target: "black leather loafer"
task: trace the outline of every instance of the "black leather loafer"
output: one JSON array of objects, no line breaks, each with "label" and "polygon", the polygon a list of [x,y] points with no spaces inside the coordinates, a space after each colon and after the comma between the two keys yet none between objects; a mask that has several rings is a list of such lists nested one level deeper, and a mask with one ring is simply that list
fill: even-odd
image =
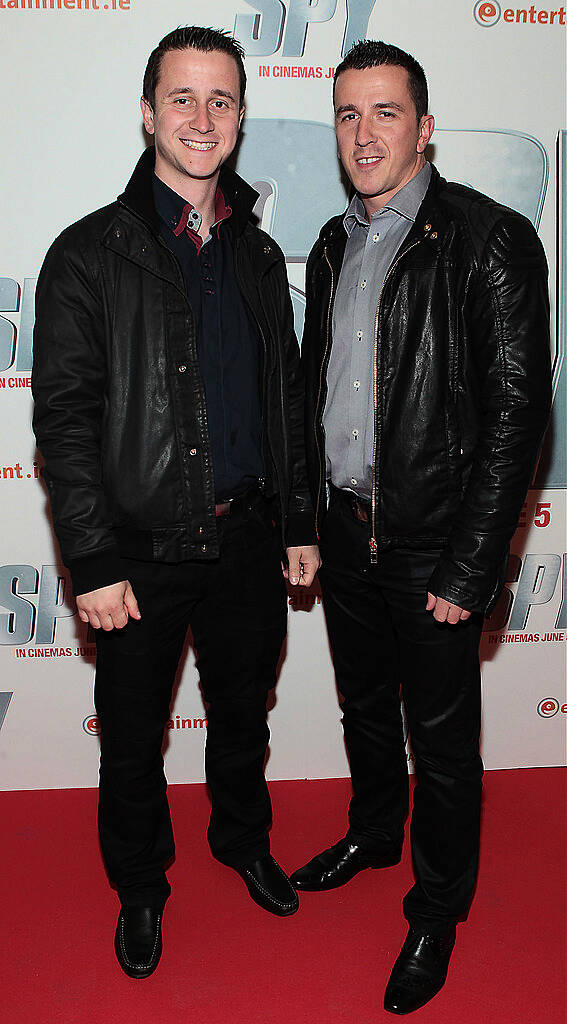
[{"label": "black leather loafer", "polygon": [[297,895],[287,876],[271,855],[267,855],[249,865],[235,869],[243,879],[253,900],[265,910],[279,916],[288,916],[296,912],[300,906]]},{"label": "black leather loafer", "polygon": [[150,976],[158,965],[162,950],[161,922],[162,918],[162,911],[152,907],[122,906],[118,919],[115,936],[115,950],[118,961],[123,971],[131,978],[141,979]]},{"label": "black leather loafer", "polygon": [[408,935],[393,968],[385,993],[384,1006],[387,1011],[400,1015],[410,1013],[424,1005],[436,995],[445,983],[449,963],[455,940],[455,932],[454,928],[441,935],[432,935],[420,932],[410,928]]},{"label": "black leather loafer", "polygon": [[394,865],[400,861],[401,853],[396,851],[389,855],[373,855],[345,837],[336,844],[315,857],[303,867],[297,870],[291,875],[290,880],[296,889],[308,891],[324,891],[339,887],[347,883],[360,871],[367,868],[376,868]]}]

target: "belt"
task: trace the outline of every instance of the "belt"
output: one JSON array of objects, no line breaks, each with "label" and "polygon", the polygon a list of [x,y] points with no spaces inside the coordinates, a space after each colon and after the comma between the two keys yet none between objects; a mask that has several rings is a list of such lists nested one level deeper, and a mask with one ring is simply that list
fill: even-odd
[{"label": "belt", "polygon": [[246,490],[237,496],[226,501],[215,504],[215,517],[225,517],[230,515],[238,509],[241,509],[247,506],[251,507],[263,504],[265,499],[260,487],[256,484]]},{"label": "belt", "polygon": [[372,515],[370,502],[363,499],[352,492],[338,488],[331,484],[330,490],[331,496],[331,503],[336,502],[342,505],[346,505],[356,520],[367,524],[371,522]]}]

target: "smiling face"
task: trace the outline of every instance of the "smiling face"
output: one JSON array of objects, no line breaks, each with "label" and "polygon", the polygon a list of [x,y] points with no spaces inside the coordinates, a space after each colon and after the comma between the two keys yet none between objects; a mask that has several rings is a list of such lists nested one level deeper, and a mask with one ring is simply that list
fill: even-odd
[{"label": "smiling face", "polygon": [[347,175],[362,199],[368,216],[383,208],[398,191],[421,170],[425,163],[424,152],[434,128],[434,118],[425,114],[418,123],[414,102],[409,91],[407,70],[401,67],[390,65],[381,65],[360,70],[347,69],[336,79],[335,94],[335,124],[339,156]]},{"label": "smiling face", "polygon": [[194,202],[196,192],[215,191],[220,169],[235,147],[244,110],[239,104],[240,84],[236,62],[231,56],[221,51],[203,52],[191,48],[167,51],[164,55],[155,92],[155,109],[142,97],[141,105],[146,131],[155,137],[156,158],[155,169],[157,176],[180,195]]}]

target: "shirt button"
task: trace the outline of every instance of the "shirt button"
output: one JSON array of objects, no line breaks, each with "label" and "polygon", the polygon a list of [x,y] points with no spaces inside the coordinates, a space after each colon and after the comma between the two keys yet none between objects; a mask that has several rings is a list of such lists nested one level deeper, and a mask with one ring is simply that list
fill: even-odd
[{"label": "shirt button", "polygon": [[189,453],[191,456],[195,456],[197,453],[197,449],[195,448],[191,448]]},{"label": "shirt button", "polygon": [[360,330],[358,331],[357,332],[357,339],[360,340],[363,338],[363,332],[364,331]]},{"label": "shirt button", "polygon": [[353,477],[350,481],[353,486],[356,486],[358,481],[357,480],[357,479]]},{"label": "shirt button", "polygon": [[364,290],[366,287],[367,282],[364,278],[361,282],[360,288]]},{"label": "shirt button", "polygon": [[178,367],[178,371],[179,373],[183,373],[186,372],[187,366],[182,364]]},{"label": "shirt button", "polygon": [[359,435],[359,433],[358,429],[353,429],[352,432],[352,437],[355,439],[357,439]]},{"label": "shirt button", "polygon": [[379,233],[375,233],[372,237],[372,240],[374,243],[378,241],[379,239]]},{"label": "shirt button", "polygon": [[202,526],[201,525],[198,529],[198,533],[202,536],[205,532],[205,528]]},{"label": "shirt button", "polygon": [[356,391],[358,391],[360,387],[360,382],[359,380],[355,380],[353,383],[353,386]]},{"label": "shirt button", "polygon": [[201,550],[204,552],[206,552],[207,548],[207,546],[208,545],[204,544],[201,546]]}]

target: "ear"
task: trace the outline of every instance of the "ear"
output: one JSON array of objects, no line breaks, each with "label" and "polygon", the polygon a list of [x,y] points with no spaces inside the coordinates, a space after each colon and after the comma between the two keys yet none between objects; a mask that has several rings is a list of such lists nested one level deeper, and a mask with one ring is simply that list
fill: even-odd
[{"label": "ear", "polygon": [[418,141],[416,146],[418,154],[423,154],[432,136],[435,124],[433,115],[424,115],[421,119],[419,127]]},{"label": "ear", "polygon": [[140,104],[143,117],[145,130],[148,134],[153,135],[154,133],[154,116],[152,108],[148,101],[143,96],[140,101]]}]

